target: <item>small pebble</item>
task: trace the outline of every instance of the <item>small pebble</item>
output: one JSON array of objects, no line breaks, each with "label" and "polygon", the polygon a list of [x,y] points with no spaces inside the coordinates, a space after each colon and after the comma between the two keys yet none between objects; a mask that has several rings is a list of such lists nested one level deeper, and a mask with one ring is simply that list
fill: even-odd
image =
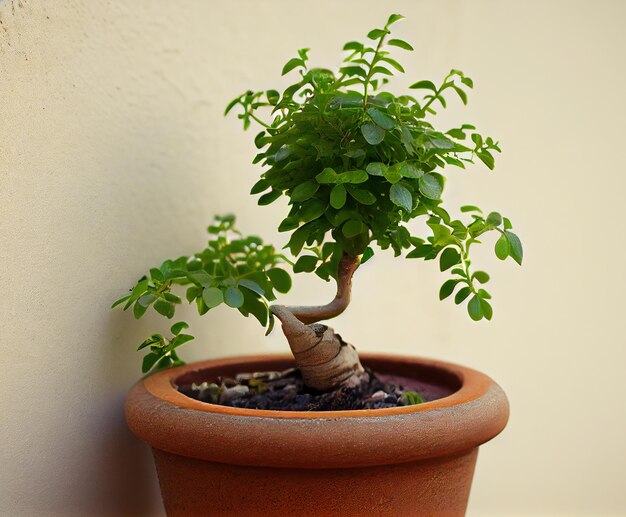
[{"label": "small pebble", "polygon": [[227,388],[222,391],[220,395],[219,400],[220,404],[226,404],[231,401],[237,398],[247,396],[250,390],[249,390],[248,386],[242,385],[236,385],[231,388]]},{"label": "small pebble", "polygon": [[388,394],[381,390],[380,390],[371,395],[373,396],[366,400],[374,402],[382,400],[387,396],[387,395]]}]

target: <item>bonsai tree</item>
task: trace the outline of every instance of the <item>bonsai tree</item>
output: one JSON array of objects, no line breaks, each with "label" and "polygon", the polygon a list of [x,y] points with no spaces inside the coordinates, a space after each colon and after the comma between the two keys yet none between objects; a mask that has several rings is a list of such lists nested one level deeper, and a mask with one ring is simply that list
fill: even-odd
[{"label": "bonsai tree", "polygon": [[[350,41],[344,45],[345,57],[338,70],[308,67],[308,49],[302,49],[285,64],[281,75],[292,74],[297,80],[283,91],[247,91],[227,105],[226,114],[236,110],[245,130],[255,123],[261,129],[254,140],[259,152],[252,162],[264,168],[251,192],[263,207],[286,195],[290,209],[277,229],[290,235],[284,253],[255,236],[245,236],[236,228],[234,215],[218,216],[208,230],[210,236],[207,246],[196,254],[165,261],[141,278],[128,294],[116,301],[140,319],[150,307],[171,320],[182,298],[175,292],[184,285],[186,301],[195,303],[201,316],[223,304],[237,310],[245,317],[252,315],[269,333],[278,317],[306,385],[321,391],[357,383],[364,370],[354,347],[346,343],[334,330],[321,322],[341,314],[350,305],[352,276],[379,248],[410,259],[438,260],[440,270],[451,272],[438,293],[441,300],[454,295],[455,304],[465,304],[471,320],[492,319],[491,295],[482,286],[490,280],[487,272],[473,270],[469,250],[488,233],[496,234],[495,256],[522,263],[522,246],[509,220],[495,211],[485,215],[477,206],[460,206],[465,220],[452,218],[441,202],[448,170],[480,161],[489,169],[494,169],[494,152],[500,152],[498,142],[477,132],[470,124],[446,130],[437,129],[432,122],[438,109],[445,108],[451,97],[458,97],[464,105],[474,82],[459,70],[451,70],[439,85],[424,79],[409,86],[417,95],[393,94],[385,89],[390,77],[405,70],[390,52],[414,50],[408,42],[391,37],[391,26],[403,16],[392,14],[385,25],[368,33],[366,42]],[[314,273],[323,280],[336,282],[336,297],[325,305],[286,306],[275,303],[277,293],[286,293],[292,285],[288,271]],[[182,331],[189,326],[181,321],[171,326],[171,339],[155,333],[138,347],[147,351],[143,361],[143,372],[184,364],[178,355],[178,347],[194,338]],[[423,225],[416,236],[407,224],[416,218]]]}]

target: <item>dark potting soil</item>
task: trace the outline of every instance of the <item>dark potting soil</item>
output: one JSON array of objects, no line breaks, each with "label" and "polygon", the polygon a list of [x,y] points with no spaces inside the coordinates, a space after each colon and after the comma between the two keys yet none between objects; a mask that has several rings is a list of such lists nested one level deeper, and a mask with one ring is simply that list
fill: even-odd
[{"label": "dark potting soil", "polygon": [[291,411],[320,411],[377,409],[411,405],[440,398],[448,394],[436,385],[396,376],[377,374],[367,368],[359,384],[353,387],[344,387],[328,392],[320,392],[306,387],[298,370],[291,369],[280,372],[241,373],[234,378],[219,378],[213,381],[179,386],[178,390],[189,397],[205,402],[240,408]]}]

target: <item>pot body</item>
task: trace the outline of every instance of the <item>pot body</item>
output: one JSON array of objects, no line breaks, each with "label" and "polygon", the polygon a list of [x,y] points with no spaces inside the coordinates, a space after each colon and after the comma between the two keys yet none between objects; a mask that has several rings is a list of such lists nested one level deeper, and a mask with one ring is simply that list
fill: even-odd
[{"label": "pot body", "polygon": [[464,516],[479,445],[494,437],[504,428],[508,417],[508,404],[504,393],[490,378],[476,371],[442,362],[414,358],[372,355],[363,355],[362,362],[377,372],[424,380],[446,390],[450,395],[421,405],[375,410],[320,412],[296,412],[249,410],[207,404],[184,396],[176,390],[176,385],[249,371],[281,370],[292,366],[291,359],[284,357],[260,357],[212,360],[163,371],[144,379],[133,388],[127,400],[126,412],[129,425],[135,434],[152,446],[167,516],[406,516],[445,517]]}]

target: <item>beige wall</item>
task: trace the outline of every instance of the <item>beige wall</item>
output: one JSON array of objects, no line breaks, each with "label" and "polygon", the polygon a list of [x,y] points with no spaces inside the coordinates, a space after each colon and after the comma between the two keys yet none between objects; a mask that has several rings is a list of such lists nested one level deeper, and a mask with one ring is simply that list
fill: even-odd
[{"label": "beige wall", "polygon": [[[0,515],[124,516],[157,514],[161,511],[149,454],[125,429],[122,412],[124,394],[138,377],[140,358],[133,348],[146,333],[167,327],[153,316],[136,323],[129,314],[108,311],[108,305],[148,267],[163,258],[193,251],[204,241],[204,228],[214,212],[236,211],[243,229],[283,243],[274,230],[283,207],[258,208],[247,193],[259,170],[249,164],[254,148],[235,120],[220,116],[226,101],[244,89],[274,87],[282,64],[301,46],[312,46],[314,63],[335,64],[341,44],[381,23],[392,9],[409,17],[397,30],[418,49],[407,61],[408,77],[397,82],[440,77],[451,67],[463,68],[477,83],[467,110],[454,103],[442,122],[471,121],[500,138],[504,152],[493,175],[482,169],[452,175],[448,183],[449,204],[474,203],[509,214],[526,246],[524,268],[494,260],[489,245],[478,257],[492,274],[496,313],[494,322],[474,324],[451,303],[437,303],[436,294],[443,277],[432,263],[394,261],[383,254],[357,274],[354,304],[335,326],[362,350],[420,354],[468,364],[491,374],[508,392],[513,412],[506,433],[481,450],[469,516],[605,516],[626,514],[625,380],[623,194],[626,184],[622,153],[626,115],[624,58],[626,3],[618,1],[474,1],[352,2],[164,1],[0,0],[0,343],[3,368],[0,402]],[[186,353],[187,359],[286,350],[280,333],[265,339],[255,324],[225,310],[201,319],[183,310],[200,339]],[[332,287],[301,277],[286,301],[325,301]]]}]

